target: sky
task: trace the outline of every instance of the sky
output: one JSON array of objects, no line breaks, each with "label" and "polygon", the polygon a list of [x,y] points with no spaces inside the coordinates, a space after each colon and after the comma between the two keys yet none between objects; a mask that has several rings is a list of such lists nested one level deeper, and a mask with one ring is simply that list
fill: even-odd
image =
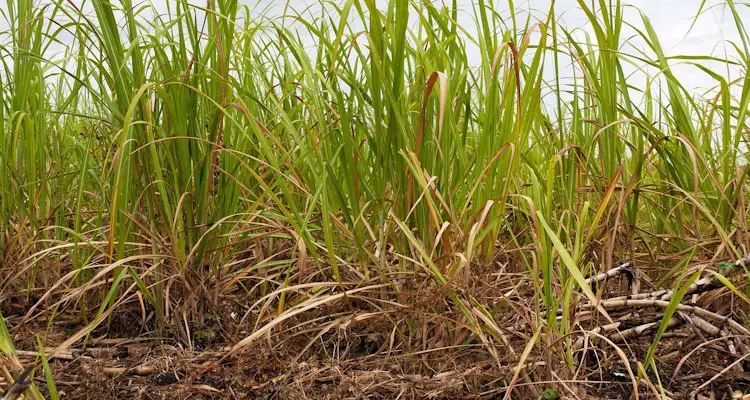
[{"label": "sky", "polygon": [[[724,0],[706,0],[701,13],[696,20],[697,13],[701,8],[702,0],[622,0],[625,5],[625,20],[635,24],[642,30],[641,18],[638,11],[644,13],[651,21],[664,49],[668,56],[683,55],[710,55],[720,57],[735,54],[727,41],[740,42],[733,17]],[[560,16],[560,24],[569,29],[579,29],[579,33],[587,32],[593,36],[593,32],[577,0],[556,0],[555,5],[556,15]],[[674,73],[687,88],[696,94],[715,86],[715,81],[706,74],[693,66],[672,62]],[[532,10],[532,16],[541,20],[545,18],[551,5],[551,0],[514,0],[516,10]],[[475,27],[473,6],[477,0],[457,0],[460,10],[459,23],[466,28]],[[744,72],[737,68],[727,71],[723,64],[715,63],[704,63],[722,75],[736,78]],[[313,13],[320,8],[308,6],[318,2],[315,0],[290,0],[291,8],[300,11],[308,9]],[[280,16],[283,12],[283,1],[261,0],[258,7],[270,6]],[[738,9],[746,25],[750,25],[750,6],[739,5]],[[498,10],[508,10],[508,0],[494,0]],[[470,62],[478,63],[480,58],[477,48],[469,54]],[[633,40],[632,45],[645,48],[643,41]],[[433,0],[434,4],[446,3],[450,4],[452,0]],[[387,4],[386,0],[377,0],[379,4]],[[587,4],[592,4],[593,0],[585,0]],[[623,39],[634,32],[630,30],[630,34],[623,35]],[[626,65],[624,70],[633,70]]]},{"label": "sky", "polygon": [[[721,57],[732,51],[726,40],[732,40],[740,42],[731,13],[723,0],[707,0],[703,10],[692,29],[689,29],[703,0],[631,0],[622,2],[635,7],[626,7],[625,20],[642,27],[638,9],[647,15],[651,20],[667,55],[712,55]],[[556,0],[556,14],[561,18],[560,23],[569,29],[580,28],[579,32],[590,31],[586,18],[579,6],[577,0]],[[684,85],[695,92],[714,86],[713,80],[703,72],[694,67],[686,65],[674,65],[674,72]],[[285,1],[263,0],[239,0],[239,2],[257,10],[268,8],[268,16],[281,16],[284,11]],[[536,18],[544,19],[549,8],[551,0],[514,0],[516,9],[530,9]],[[466,28],[474,27],[473,16],[473,5],[477,0],[458,0],[460,10],[459,23]],[[318,0],[289,0],[289,7],[293,10],[315,14],[319,9]],[[725,68],[717,71],[722,75],[730,74],[733,78],[738,76],[743,72],[738,69],[727,72],[725,66],[709,64],[713,68]],[[174,0],[150,0],[159,12],[167,12],[167,2]],[[479,63],[478,48],[469,48],[470,63]],[[750,8],[739,5],[743,20],[750,24]],[[507,10],[508,0],[486,0],[495,2],[500,10]],[[7,22],[0,17],[0,31],[7,30]],[[0,11],[5,13],[7,9],[7,2],[0,0]],[[199,5],[205,5],[205,0],[190,0]],[[387,4],[387,0],[375,0],[381,5]],[[70,0],[77,5],[84,0]],[[633,45],[638,46],[643,43],[636,40]],[[434,3],[440,4],[442,0],[433,0]],[[43,3],[50,0],[36,0]],[[590,4],[592,0],[585,0]],[[311,48],[315,44],[310,42]]]}]

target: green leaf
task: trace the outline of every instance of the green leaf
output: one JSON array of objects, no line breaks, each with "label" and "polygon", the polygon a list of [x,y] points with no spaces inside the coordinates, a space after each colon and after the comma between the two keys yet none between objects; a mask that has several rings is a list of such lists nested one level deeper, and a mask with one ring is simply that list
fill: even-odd
[{"label": "green leaf", "polygon": [[670,300],[655,336],[652,344],[649,348],[645,360],[644,365],[651,365],[652,358],[657,346],[668,326],[668,323],[676,311],[682,300],[685,294],[693,283],[698,280],[702,271],[696,271],[680,289],[675,292]]},{"label": "green leaf", "polygon": [[569,253],[553,230],[549,226],[545,220],[541,211],[537,211],[537,217],[553,244],[565,266],[585,295],[588,297],[591,304],[595,305],[597,309],[608,321],[613,322],[606,311],[601,305],[597,297],[586,282],[585,278]]}]

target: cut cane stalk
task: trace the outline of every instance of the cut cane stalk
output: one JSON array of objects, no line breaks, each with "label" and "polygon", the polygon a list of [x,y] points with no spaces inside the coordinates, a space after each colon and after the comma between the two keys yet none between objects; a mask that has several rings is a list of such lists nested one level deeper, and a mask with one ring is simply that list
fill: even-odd
[{"label": "cut cane stalk", "polygon": [[[750,330],[749,330],[734,320],[696,306],[680,304],[677,309],[683,312],[692,313],[699,316],[722,322],[736,331],[745,335],[750,335]],[[599,303],[599,306],[608,309],[635,308],[653,307],[666,308],[671,304],[667,301],[661,300],[645,299],[643,300],[605,300]],[[583,307],[584,310],[589,310],[592,308],[591,304],[585,304]]]}]

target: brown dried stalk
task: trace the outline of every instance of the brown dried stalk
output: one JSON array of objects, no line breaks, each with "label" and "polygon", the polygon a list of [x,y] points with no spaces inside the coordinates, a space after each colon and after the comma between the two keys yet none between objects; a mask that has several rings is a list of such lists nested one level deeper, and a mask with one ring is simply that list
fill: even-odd
[{"label": "brown dried stalk", "polygon": [[120,375],[131,374],[141,376],[146,376],[154,373],[158,370],[153,366],[143,365],[139,365],[131,368],[117,367],[106,367],[101,370],[107,375],[113,375],[117,376]]}]

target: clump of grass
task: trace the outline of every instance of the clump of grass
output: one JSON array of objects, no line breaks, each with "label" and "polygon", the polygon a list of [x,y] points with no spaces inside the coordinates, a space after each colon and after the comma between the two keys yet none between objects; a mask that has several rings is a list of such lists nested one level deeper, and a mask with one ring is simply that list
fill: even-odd
[{"label": "clump of grass", "polygon": [[[574,315],[582,301],[596,305],[604,290],[588,285],[586,277],[612,268],[618,261],[635,260],[651,283],[683,289],[682,278],[696,280],[693,260],[737,260],[748,247],[746,143],[750,80],[705,67],[706,60],[745,70],[750,66],[748,36],[735,2],[726,2],[741,39],[725,59],[703,55],[671,57],[665,53],[649,18],[627,22],[621,1],[578,2],[594,34],[584,38],[560,25],[555,4],[538,19],[511,6],[507,15],[484,0],[474,6],[475,27],[458,24],[459,6],[394,0],[381,9],[371,0],[322,3],[319,16],[287,9],[284,18],[269,18],[233,0],[208,1],[204,8],[183,0],[168,2],[166,15],[147,3],[92,1],[87,5],[55,0],[43,6],[23,0],[9,3],[0,78],[0,123],[4,132],[0,149],[0,228],[1,302],[18,290],[33,298],[20,324],[55,310],[79,310],[83,326],[65,345],[84,339],[124,304],[140,303],[143,327],[173,333],[190,344],[190,326],[207,326],[203,316],[218,311],[223,298],[234,296],[250,299],[245,316],[256,316],[252,331],[234,346],[232,355],[267,333],[315,310],[361,300],[378,313],[390,305],[418,308],[425,302],[411,291],[421,292],[440,305],[452,343],[480,344],[498,365],[504,363],[499,347],[513,351],[505,325],[525,318],[532,327],[522,360],[539,344],[564,343],[562,359],[575,371],[572,334],[581,328]],[[717,84],[708,98],[694,98],[670,69],[676,59],[708,74]],[[393,336],[409,345],[420,322],[411,316],[393,324]],[[635,38],[647,44],[643,50],[628,45]],[[649,368],[656,341],[643,361]],[[680,297],[663,317],[667,324]],[[556,389],[546,389],[541,396],[557,397]],[[604,324],[609,312],[598,306]],[[634,75],[646,83],[634,88]]]}]

